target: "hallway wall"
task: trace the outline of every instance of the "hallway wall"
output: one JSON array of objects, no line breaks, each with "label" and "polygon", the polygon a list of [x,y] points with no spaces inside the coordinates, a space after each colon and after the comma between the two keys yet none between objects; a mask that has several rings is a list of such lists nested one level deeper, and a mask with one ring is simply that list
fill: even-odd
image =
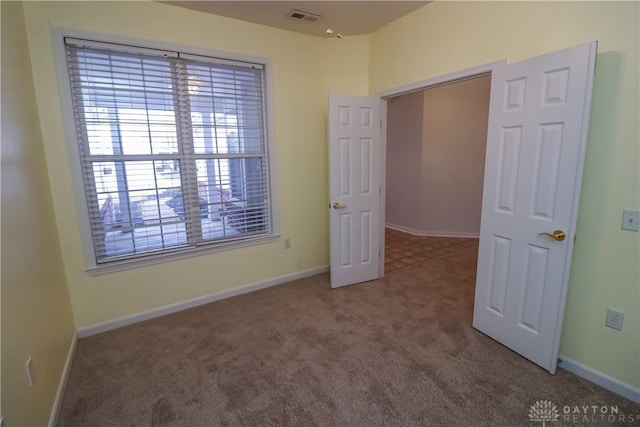
[{"label": "hallway wall", "polygon": [[387,105],[387,145],[386,168],[386,223],[411,229],[420,229],[422,151],[423,131],[423,110],[424,94],[420,91],[390,99]]},{"label": "hallway wall", "polygon": [[424,92],[422,171],[421,183],[422,187],[420,228],[425,234],[459,236],[479,236],[483,188],[484,168],[491,76],[484,76],[478,78],[429,89]]},{"label": "hallway wall", "polygon": [[490,88],[491,77],[489,75],[408,94],[389,99],[387,106],[386,216],[386,222],[388,226],[418,235],[475,237],[479,235]]}]

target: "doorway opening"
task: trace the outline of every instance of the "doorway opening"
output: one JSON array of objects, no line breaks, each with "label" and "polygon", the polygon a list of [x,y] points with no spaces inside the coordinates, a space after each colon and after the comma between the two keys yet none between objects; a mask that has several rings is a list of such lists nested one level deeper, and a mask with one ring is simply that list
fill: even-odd
[{"label": "doorway opening", "polygon": [[386,232],[385,271],[387,272],[473,246],[477,249],[477,239],[479,235],[491,78],[490,73],[451,82],[387,99],[386,211]]},{"label": "doorway opening", "polygon": [[382,166],[385,170],[384,214],[384,273],[396,270],[418,263],[471,248],[477,253],[480,224],[491,79],[491,72],[485,72],[440,82],[397,95],[386,96],[383,101],[387,127],[383,130],[386,152],[385,161]]}]

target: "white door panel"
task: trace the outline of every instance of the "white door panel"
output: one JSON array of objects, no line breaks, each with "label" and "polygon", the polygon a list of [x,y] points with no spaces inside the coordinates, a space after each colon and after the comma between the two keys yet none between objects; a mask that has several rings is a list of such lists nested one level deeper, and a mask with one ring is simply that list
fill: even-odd
[{"label": "white door panel", "polygon": [[330,175],[330,249],[331,285],[337,287],[372,280],[378,278],[379,268],[379,234],[378,230],[380,202],[379,180],[380,168],[379,161],[380,139],[380,99],[375,97],[360,97],[329,95],[329,153]]},{"label": "white door panel", "polygon": [[[576,221],[594,69],[596,42],[497,67],[492,75],[492,81],[479,253],[474,314],[475,327],[551,372],[555,371]],[[555,230],[565,231],[566,239],[559,241],[538,233],[551,233]]]}]

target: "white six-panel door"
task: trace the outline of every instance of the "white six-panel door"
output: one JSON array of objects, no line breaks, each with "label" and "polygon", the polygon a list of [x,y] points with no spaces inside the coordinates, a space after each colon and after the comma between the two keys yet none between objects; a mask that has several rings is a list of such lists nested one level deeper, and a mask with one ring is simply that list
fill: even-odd
[{"label": "white six-panel door", "polygon": [[370,97],[341,96],[331,94],[329,98],[329,156],[330,178],[330,265],[331,287],[337,287],[358,283],[378,278],[379,271],[380,171],[379,159],[380,143],[380,98]]},{"label": "white six-panel door", "polygon": [[556,366],[575,230],[597,46],[594,42],[495,68],[492,78],[480,241],[473,326],[553,373]]}]

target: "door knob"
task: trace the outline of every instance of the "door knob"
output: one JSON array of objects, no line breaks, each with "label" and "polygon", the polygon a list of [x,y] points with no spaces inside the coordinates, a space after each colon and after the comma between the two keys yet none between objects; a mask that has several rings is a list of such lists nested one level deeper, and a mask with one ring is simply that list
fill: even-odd
[{"label": "door knob", "polygon": [[337,210],[338,209],[342,209],[346,208],[346,205],[342,205],[337,202],[333,203],[332,207]]},{"label": "door knob", "polygon": [[561,230],[556,230],[552,233],[545,233],[547,232],[542,233],[538,233],[538,235],[544,235],[549,237],[557,241],[561,241],[565,240],[566,236],[565,232]]}]

